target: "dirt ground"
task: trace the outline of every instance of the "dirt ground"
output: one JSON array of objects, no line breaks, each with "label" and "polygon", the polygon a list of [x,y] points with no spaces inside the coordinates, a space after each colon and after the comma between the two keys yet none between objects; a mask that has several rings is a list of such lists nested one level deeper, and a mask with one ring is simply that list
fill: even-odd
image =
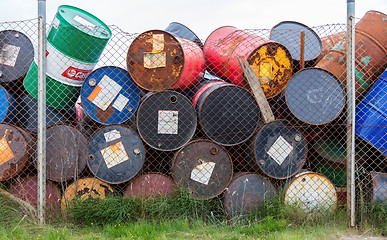
[{"label": "dirt ground", "polygon": [[343,236],[338,239],[343,240],[387,240],[387,237],[374,237],[370,236],[356,235],[345,235],[347,236]]}]

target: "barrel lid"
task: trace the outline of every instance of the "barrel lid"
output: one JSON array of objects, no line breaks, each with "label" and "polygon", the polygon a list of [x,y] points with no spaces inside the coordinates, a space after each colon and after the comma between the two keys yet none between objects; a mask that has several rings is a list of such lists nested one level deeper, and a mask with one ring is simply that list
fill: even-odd
[{"label": "barrel lid", "polygon": [[182,47],[178,40],[171,33],[161,30],[150,30],[142,33],[134,39],[129,48],[127,54],[127,68],[134,81],[142,88],[151,91],[157,91],[169,89],[179,80],[184,68],[184,52]]},{"label": "barrel lid", "polygon": [[291,125],[285,120],[277,120],[264,125],[257,134],[254,141],[254,149],[255,161],[261,170],[270,177],[278,179],[286,179],[298,173],[305,163],[308,150],[307,141],[299,130]]},{"label": "barrel lid", "polygon": [[282,44],[291,52],[292,58],[296,60],[300,60],[300,33],[303,32],[305,33],[305,54],[304,59],[307,61],[315,59],[321,54],[322,47],[322,43],[320,38],[316,32],[311,28],[301,23],[293,21],[282,21],[273,27],[270,32],[270,39]]},{"label": "barrel lid", "polygon": [[189,142],[192,138],[196,130],[197,124],[197,117],[196,112],[192,104],[187,97],[180,93],[172,90],[166,90],[162,91],[149,93],[141,103],[137,115],[137,126],[139,134],[143,141],[156,150],[169,151],[177,150]]},{"label": "barrel lid", "polygon": [[15,81],[22,78],[26,75],[34,57],[34,49],[32,43],[28,37],[24,33],[14,30],[5,30],[0,32],[0,82],[6,83]]},{"label": "barrel lid", "polygon": [[83,10],[73,6],[65,5],[60,5],[58,9],[56,17],[59,19],[61,25],[70,25],[76,27],[76,29],[94,37],[104,39],[109,39],[112,35],[111,31],[106,24],[99,19],[93,15]]},{"label": "barrel lid", "polygon": [[101,124],[107,125],[112,124],[119,124],[128,120],[137,110],[140,100],[140,90],[134,82],[128,72],[121,68],[113,66],[104,66],[93,71],[85,80],[81,88],[81,102],[85,113],[95,121]]},{"label": "barrel lid", "polygon": [[200,139],[191,142],[179,150],[176,154],[173,160],[172,171],[173,177],[176,183],[181,186],[189,189],[193,197],[199,199],[208,199],[216,197],[222,193],[231,181],[233,173],[233,168],[231,158],[226,150],[221,146],[209,140]]},{"label": "barrel lid", "polygon": [[199,37],[190,29],[184,25],[180,23],[176,22],[171,22],[165,30],[166,31],[174,35],[175,36],[193,41],[202,49],[203,49],[203,44]]},{"label": "barrel lid", "polygon": [[287,106],[293,115],[298,119],[306,123],[314,125],[319,125],[326,124],[336,119],[341,113],[345,104],[345,96],[343,88],[334,75],[327,71],[319,68],[306,68],[294,74],[288,83],[285,92],[285,98]]},{"label": "barrel lid", "polygon": [[90,138],[87,149],[88,158],[87,163],[90,169],[95,176],[101,180],[113,184],[119,184],[130,180],[141,170],[145,157],[145,151],[143,143],[136,133],[131,128],[121,125],[110,125],[95,132]]}]

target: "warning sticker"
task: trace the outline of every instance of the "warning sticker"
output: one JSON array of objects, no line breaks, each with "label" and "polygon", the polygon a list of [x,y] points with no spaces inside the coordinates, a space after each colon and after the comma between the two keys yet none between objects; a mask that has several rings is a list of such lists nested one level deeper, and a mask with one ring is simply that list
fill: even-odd
[{"label": "warning sticker", "polygon": [[144,67],[150,69],[164,67],[166,67],[166,52],[144,52]]},{"label": "warning sticker", "polygon": [[114,108],[121,112],[122,112],[122,111],[128,102],[129,100],[128,98],[121,94],[120,94],[115,101],[113,105]]},{"label": "warning sticker", "polygon": [[159,110],[158,113],[158,134],[178,134],[178,111],[163,110]]},{"label": "warning sticker", "polygon": [[0,64],[1,64],[13,67],[15,66],[16,62],[20,49],[20,47],[12,45],[6,44],[4,44],[3,47],[0,52]]},{"label": "warning sticker", "polygon": [[277,140],[272,145],[267,153],[270,157],[276,161],[280,166],[292,151],[293,149],[293,147],[281,136],[279,136]]},{"label": "warning sticker", "polygon": [[121,138],[121,135],[119,131],[117,130],[114,130],[104,133],[104,135],[106,142],[110,142],[115,140]]},{"label": "warning sticker", "polygon": [[0,165],[1,165],[14,158],[15,157],[13,152],[8,143],[6,139],[6,136],[8,131],[7,129],[4,135],[0,140]]},{"label": "warning sticker", "polygon": [[205,162],[195,167],[191,172],[191,179],[198,182],[203,184],[208,185],[210,179],[212,175],[212,173],[215,167],[216,163],[212,162]]},{"label": "warning sticker", "polygon": [[128,160],[129,159],[124,147],[121,141],[100,151],[105,161],[107,168],[111,168],[119,164]]},{"label": "warning sticker", "polygon": [[113,102],[114,98],[118,95],[122,88],[120,85],[106,75],[105,74],[99,83],[92,92],[87,99],[93,103],[98,107],[104,111],[108,108],[109,105]]}]

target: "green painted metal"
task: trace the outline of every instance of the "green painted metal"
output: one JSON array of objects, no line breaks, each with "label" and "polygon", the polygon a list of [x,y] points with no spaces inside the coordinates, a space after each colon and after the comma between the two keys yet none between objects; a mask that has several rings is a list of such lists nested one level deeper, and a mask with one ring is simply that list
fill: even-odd
[{"label": "green painted metal", "polygon": [[96,63],[101,55],[104,48],[112,35],[112,33],[108,26],[95,16],[81,9],[71,6],[63,5],[58,8],[57,13],[52,23],[47,39],[57,50],[68,56],[77,60],[92,63]]}]

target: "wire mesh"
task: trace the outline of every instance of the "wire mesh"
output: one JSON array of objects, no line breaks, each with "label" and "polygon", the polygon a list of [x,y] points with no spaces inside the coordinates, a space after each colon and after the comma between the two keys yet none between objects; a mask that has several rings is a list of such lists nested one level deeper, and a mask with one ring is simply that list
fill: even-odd
[{"label": "wire mesh", "polygon": [[[284,21],[269,29],[239,29],[232,27],[221,27],[213,31],[204,42],[189,29],[180,23],[172,23],[163,30],[149,30],[142,33],[126,33],[116,26],[107,26],[94,16],[79,12],[76,19],[67,16],[78,9],[60,9],[47,28],[47,99],[46,103],[47,143],[47,205],[49,209],[65,209],[74,197],[89,198],[104,198],[108,195],[145,198],[171,195],[180,187],[188,189],[196,200],[218,198],[223,201],[224,214],[231,218],[242,215],[278,194],[287,204],[299,206],[305,213],[345,211],[347,182],[346,171],[346,60],[345,47],[346,26],[342,24],[309,27],[297,22]],[[0,38],[1,122],[0,178],[3,188],[36,206],[37,184],[36,173],[37,93],[37,66],[35,61],[37,41],[37,19],[0,23]],[[387,62],[385,14],[370,10],[356,25],[356,164],[356,194],[358,203],[385,202],[387,197],[386,173],[385,88]],[[247,62],[262,93],[250,84],[246,70],[240,65],[243,61]],[[262,111],[265,106],[271,111]]]}]

